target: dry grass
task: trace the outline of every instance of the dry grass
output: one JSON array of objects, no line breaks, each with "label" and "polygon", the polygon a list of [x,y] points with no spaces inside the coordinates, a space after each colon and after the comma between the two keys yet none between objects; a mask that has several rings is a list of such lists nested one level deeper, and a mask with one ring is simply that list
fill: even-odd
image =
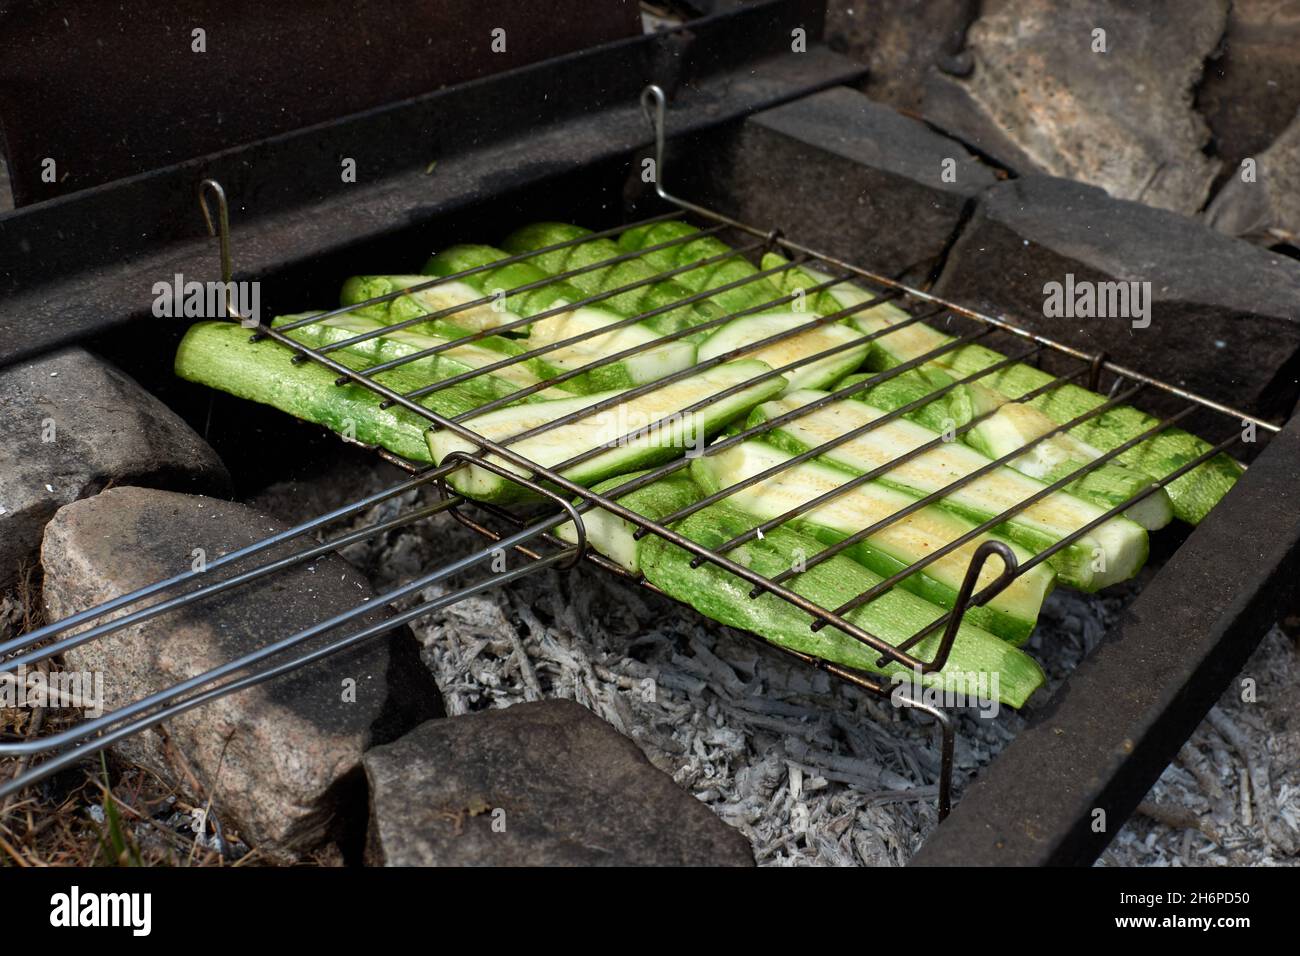
[{"label": "dry grass", "polygon": [[[147,769],[92,755],[76,765],[0,802],[0,865],[19,867],[72,865],[79,866],[149,865],[180,866],[210,866],[231,865],[211,845],[210,833],[193,833],[194,807],[185,797]],[[24,567],[14,592],[0,596],[0,640],[24,633],[43,624],[38,567]],[[0,740],[25,740],[64,729],[76,723],[79,715],[74,709],[0,708]],[[26,758],[0,757],[0,779],[11,779],[26,769]],[[257,863],[255,851],[244,854],[234,865]],[[48,663],[56,671],[62,663],[57,657]]]}]

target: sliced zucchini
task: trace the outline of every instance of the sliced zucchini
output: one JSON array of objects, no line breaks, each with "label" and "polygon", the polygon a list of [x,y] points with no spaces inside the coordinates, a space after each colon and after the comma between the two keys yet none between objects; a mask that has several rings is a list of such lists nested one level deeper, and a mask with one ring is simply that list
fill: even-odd
[{"label": "sliced zucchini", "polygon": [[[431,422],[400,405],[382,409],[380,396],[358,384],[335,385],[336,373],[314,362],[291,363],[292,351],[271,339],[251,343],[249,330],[231,321],[198,322],[187,331],[178,348],[174,364],[177,376],[259,403],[273,406],[298,418],[318,424],[357,441],[381,446],[414,462],[432,461],[424,435]],[[423,396],[418,403],[448,418],[465,413],[481,403],[481,399],[454,386]],[[403,392],[418,386],[395,371],[382,373],[381,382]]]},{"label": "sliced zucchini", "polygon": [[[563,471],[563,476],[579,484],[589,485],[613,475],[658,464],[681,455],[684,449],[702,447],[704,439],[720,430],[727,422],[782,391],[786,382],[779,376],[766,377],[690,413],[683,410],[730,388],[743,385],[771,370],[764,363],[750,360],[717,366],[509,444],[511,449],[544,467],[554,466],[591,449],[612,446]],[[468,420],[466,425],[488,440],[500,442],[621,394],[612,392],[502,408]],[[471,466],[456,470],[447,480],[462,494],[480,500],[502,502],[527,497],[523,488],[485,469]],[[440,464],[453,451],[475,452],[479,446],[446,429],[429,432],[428,441],[434,460]],[[635,437],[626,437],[663,420],[663,424]],[[499,464],[522,474],[516,466],[503,460]]]},{"label": "sliced zucchini", "polygon": [[[457,308],[449,317],[458,327],[474,331],[497,328],[520,317],[494,303],[485,303],[464,308],[460,307],[483,298],[484,294],[472,285],[462,281],[447,281],[431,287],[417,290],[387,301],[357,308],[353,312],[388,325]],[[403,289],[430,282],[429,275],[370,275],[351,277],[344,282],[340,297],[340,305],[351,306]],[[411,330],[440,334],[437,329],[414,325]]]},{"label": "sliced zucchini", "polygon": [[[604,335],[595,335],[541,355],[549,363],[566,371],[584,368],[628,348],[641,349],[621,360],[596,366],[568,380],[572,390],[587,393],[625,388],[654,381],[694,365],[697,357],[694,344],[681,340],[656,344],[661,334],[645,324],[631,323]],[[608,309],[582,307],[559,312],[537,321],[528,327],[530,349],[550,345],[577,335],[625,321],[625,317]],[[565,282],[552,282],[546,286],[504,299],[513,312],[529,318],[581,299],[584,293]],[[467,277],[466,281],[486,295],[497,289],[508,289],[549,279],[548,275],[529,262],[521,261]],[[489,255],[505,257],[506,253],[483,246],[455,246],[433,257],[425,269],[438,275],[459,272]]]},{"label": "sliced zucchini", "polygon": [[[838,401],[810,410],[766,433],[765,440],[796,456],[850,432],[873,424],[859,435],[826,450],[819,459],[855,474],[864,474],[895,462],[892,468],[877,478],[880,483],[919,498],[940,491],[990,465],[990,459],[958,441],[943,442],[941,434],[902,418],[881,421],[888,413],[862,402]],[[1048,559],[1063,582],[1089,592],[1135,576],[1148,555],[1147,533],[1138,524],[1123,518],[1111,518]],[[1024,507],[1022,511],[996,526],[993,531],[1037,554],[1104,515],[1105,510],[1059,490]],[[1007,467],[996,467],[950,490],[936,503],[980,525],[1043,491],[1046,485]],[[808,390],[791,393],[757,407],[749,418],[752,425],[786,414],[826,398],[827,392]],[[940,444],[904,460],[899,460],[937,439]]]},{"label": "sliced zucchini", "polygon": [[[621,505],[652,520],[657,521],[700,500],[704,494],[684,469],[658,479],[652,483],[622,495],[614,494],[615,500]],[[596,505],[582,515],[588,543],[594,549],[633,574],[639,571],[638,542],[634,536],[638,526]],[[603,495],[609,494],[647,473],[642,471],[614,477],[593,486],[591,490]],[[566,542],[578,544],[577,534],[573,522],[567,522],[556,529],[556,535]]]},{"label": "sliced zucchini", "polygon": [[[628,318],[669,306],[691,296],[692,290],[672,280],[661,280],[613,295],[602,301],[601,306]],[[613,239],[603,238],[548,251],[526,260],[553,275],[610,260],[626,253]],[[635,258],[572,276],[567,280],[590,296],[656,277],[661,273],[639,258]],[[591,235],[590,230],[571,224],[540,221],[521,228],[506,238],[501,247],[514,255]],[[645,324],[663,335],[702,324],[726,314],[719,308],[706,300],[663,312],[645,320]]]},{"label": "sliced zucchini", "polygon": [[[632,348],[641,348],[619,361],[591,368],[581,375],[584,389],[601,390],[620,389],[655,381],[696,365],[696,346],[684,339],[653,345],[661,336],[645,325],[635,323],[544,353],[551,363],[565,370],[582,368],[601,358]],[[531,327],[528,341],[531,348],[548,345],[622,321],[623,317],[603,309],[579,308],[536,321]]]},{"label": "sliced zucchini", "polygon": [[[696,294],[742,280],[751,280],[709,297],[708,301],[713,303],[725,313],[734,313],[750,309],[768,308],[778,310],[787,308],[786,304],[777,301],[784,293],[766,278],[753,278],[759,270],[737,253],[728,258],[679,274],[675,280]],[[682,267],[707,258],[733,252],[729,246],[711,236],[707,236],[644,254],[641,258],[655,271],[661,272]],[[627,230],[619,236],[618,244],[625,251],[637,251],[699,232],[696,227],[677,221],[664,221]]]},{"label": "sliced zucchini", "polygon": [[[1000,458],[1058,427],[1035,407],[1011,402],[1003,396],[974,382],[959,385],[908,413],[904,417],[934,431],[947,432],[960,428],[985,412],[996,409],[996,413],[961,434],[962,441],[991,458]],[[1049,485],[1079,471],[1103,454],[1067,432],[1046,438],[1009,463],[1016,470]],[[1111,461],[1094,466],[1062,490],[1108,511],[1150,489],[1154,482],[1149,476]],[[956,381],[937,367],[910,369],[851,396],[889,412],[919,400]],[[1166,526],[1172,518],[1172,506],[1164,489],[1158,489],[1126,509],[1124,515],[1150,531]],[[848,387],[872,376],[864,375],[847,377],[839,386]]]},{"label": "sliced zucchini", "polygon": [[[581,290],[569,283],[553,279],[530,262],[509,262],[468,275],[461,279],[481,296],[495,297],[490,307],[507,311],[517,316],[531,316],[562,304],[578,301],[584,297]],[[423,270],[427,275],[447,277],[493,264],[509,257],[507,253],[494,247],[480,244],[457,244],[431,256]]]},{"label": "sliced zucchini", "polygon": [[[693,477],[708,492],[735,486],[726,503],[764,520],[770,520],[840,487],[851,478],[845,471],[813,461],[789,467],[790,455],[764,442],[746,441],[718,453],[697,458],[691,465]],[[893,522],[846,550],[847,555],[883,577],[895,574],[973,529],[975,524],[945,509],[928,506]],[[834,544],[912,505],[917,498],[875,482],[868,482],[841,493],[794,519],[797,527],[828,545]],[[1029,638],[1042,602],[1053,585],[1054,572],[1043,563],[1016,578],[985,606],[968,608],[966,615],[971,622],[1019,645]],[[976,547],[995,535],[983,534],[949,552],[903,580],[901,586],[940,606],[952,608]],[[978,586],[990,584],[1002,571],[999,560],[991,560],[983,568]],[[778,464],[784,468],[768,478],[752,483],[753,477]],[[1018,545],[1009,543],[1019,561],[1027,561],[1031,555]]]},{"label": "sliced zucchini", "polygon": [[840,346],[851,346],[827,357],[792,369],[785,373],[791,390],[828,387],[860,366],[870,349],[859,333],[844,325],[825,324],[777,338],[791,329],[809,325],[817,316],[808,312],[770,312],[743,317],[729,322],[710,335],[699,347],[699,359],[703,361],[762,342],[774,340],[743,352],[744,357],[757,358],[776,369]]},{"label": "sliced zucchini", "polygon": [[[1056,423],[1034,406],[1008,401],[999,407],[996,413],[977,424],[965,436],[971,446],[994,458],[999,458],[1018,450],[1056,427]],[[1041,441],[1009,463],[1017,470],[1050,485],[1076,472],[1103,455],[1099,450],[1066,431]],[[1112,459],[1065,486],[1071,493],[1091,501],[1105,510],[1110,510],[1132,500],[1152,487],[1153,481],[1145,474],[1114,464]],[[1168,525],[1173,517],[1172,503],[1166,489],[1159,488],[1125,509],[1125,516],[1151,531]]]},{"label": "sliced zucchini", "polygon": [[[489,336],[436,354],[414,359],[397,367],[425,385],[482,368],[527,351],[519,343],[497,336]],[[488,400],[507,396],[559,374],[560,370],[536,358],[522,360],[457,383],[457,387]],[[436,336],[400,329],[346,346],[341,350],[365,360],[370,365],[377,365],[447,344],[471,333],[459,328],[452,337]],[[319,347],[349,340],[362,333],[384,328],[378,320],[347,314],[327,318],[290,330],[289,336],[311,347]],[[565,396],[572,393],[562,387],[566,384],[534,393],[525,399],[532,401]],[[280,325],[306,317],[312,312],[274,318],[272,326]],[[448,323],[439,325],[441,331],[454,331]]]},{"label": "sliced zucchini", "polygon": [[[1169,483],[1167,490],[1176,516],[1192,524],[1198,523],[1234,484],[1244,469],[1227,455],[1220,454]],[[1181,429],[1169,428],[1118,455],[1115,460],[1158,481],[1211,449],[1211,444]],[[1117,406],[1071,429],[1071,435],[1103,451],[1111,451],[1157,425],[1158,419],[1130,406]],[[868,363],[878,369],[890,368],[952,342],[953,337],[919,322],[893,331],[876,339]],[[1063,424],[1105,403],[1107,398],[1071,383],[1066,383],[1030,401],[1056,424]],[[1051,382],[1053,377],[1044,371],[1019,363],[989,374],[980,382],[1010,399],[1017,399]],[[957,377],[965,377],[1004,360],[1005,356],[972,342],[940,356],[933,362]],[[853,317],[854,324],[867,334],[890,329],[899,319],[877,308]]]},{"label": "sliced zucchini", "polygon": [[[651,533],[640,544],[640,563],[647,579],[663,591],[719,622],[753,632],[780,646],[852,668],[913,680],[918,676],[894,663],[878,667],[879,652],[834,627],[811,630],[812,616],[770,592],[750,599],[751,584],[709,562],[693,568],[691,553]],[[944,669],[921,678],[921,683],[972,696],[970,688],[983,686],[988,697],[1019,708],[1045,680],[1035,660],[973,624],[968,616],[960,626]],[[895,647],[942,616],[942,609],[908,592],[894,587],[846,616],[850,622]],[[879,583],[883,579],[842,555],[835,555],[788,580],[789,589],[831,611]],[[730,551],[729,558],[766,578],[773,578],[823,549],[820,541],[783,526]],[[702,546],[714,549],[756,525],[758,519],[723,505],[712,505],[682,520],[674,529]],[[910,651],[921,659],[932,659],[941,637],[941,629],[935,630]]]}]

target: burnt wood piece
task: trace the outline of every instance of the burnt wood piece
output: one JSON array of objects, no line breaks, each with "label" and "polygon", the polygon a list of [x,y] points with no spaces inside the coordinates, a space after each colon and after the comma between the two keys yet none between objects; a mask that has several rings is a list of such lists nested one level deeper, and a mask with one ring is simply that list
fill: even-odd
[{"label": "burnt wood piece", "polygon": [[[520,3],[515,0],[441,0],[435,4],[399,0],[317,0],[310,5],[265,3],[261,0],[182,0],[168,4],[165,14],[147,0],[106,4],[91,0],[12,4],[0,17],[0,107],[17,205],[25,205],[298,128],[413,97],[443,87],[641,33],[638,4],[632,0],[572,0],[556,5]],[[48,183],[41,176],[43,158],[55,158],[57,175]],[[201,29],[202,52],[193,31]]]},{"label": "burnt wood piece", "polygon": [[[1099,856],[1275,622],[1300,596],[1300,418],[1298,414],[1273,438],[1234,489],[1184,543],[1129,608],[1119,624],[1042,707],[1036,707],[1028,725],[971,786],[958,805],[912,860],[912,865],[1087,865]],[[1105,810],[1105,831],[1093,831],[1094,810]]]}]

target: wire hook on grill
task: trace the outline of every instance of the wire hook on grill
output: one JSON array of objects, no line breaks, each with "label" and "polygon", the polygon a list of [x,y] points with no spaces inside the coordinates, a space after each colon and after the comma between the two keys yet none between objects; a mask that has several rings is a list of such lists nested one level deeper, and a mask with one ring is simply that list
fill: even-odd
[{"label": "wire hook on grill", "polygon": [[[198,189],[199,202],[209,234],[219,239],[222,281],[228,284],[232,281],[233,274],[230,247],[230,237],[228,203],[224,187],[216,180],[209,177],[200,182]],[[215,197],[217,208],[217,218],[214,222],[208,201],[209,192]]]}]

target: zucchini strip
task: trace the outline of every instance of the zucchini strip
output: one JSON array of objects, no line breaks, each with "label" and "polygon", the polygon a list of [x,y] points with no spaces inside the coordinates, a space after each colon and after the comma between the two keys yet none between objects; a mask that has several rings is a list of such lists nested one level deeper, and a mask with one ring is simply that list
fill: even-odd
[{"label": "zucchini strip", "polygon": [[[1243,469],[1227,455],[1222,453],[1172,481],[1166,488],[1176,517],[1193,525],[1198,524],[1239,479]],[[1154,480],[1161,480],[1212,448],[1211,444],[1179,428],[1168,428],[1118,455],[1118,463],[1139,471]],[[1113,450],[1157,425],[1159,420],[1131,406],[1118,406],[1074,427],[1069,434],[1104,452]],[[955,338],[920,322],[875,338],[868,365],[876,370],[888,369],[951,343]],[[1030,402],[1056,424],[1064,424],[1108,401],[1105,397],[1067,381]],[[1053,381],[1050,374],[1020,362],[986,376],[982,384],[1013,401]],[[934,363],[952,375],[962,377],[984,370],[1006,358],[1002,354],[973,342],[936,357]],[[853,323],[867,335],[885,331],[908,316],[904,312],[879,306],[854,315]],[[870,296],[863,290],[841,285],[830,290],[847,308],[856,296]],[[821,281],[813,270],[804,270],[815,281]]]},{"label": "zucchini strip", "polygon": [[[318,424],[362,443],[378,445],[412,461],[427,463],[432,461],[424,435],[431,422],[401,405],[381,409],[381,397],[360,384],[335,385],[336,373],[314,362],[292,363],[292,351],[271,339],[251,343],[249,330],[231,321],[198,322],[187,331],[177,350],[174,368],[179,377],[277,408],[300,419]],[[453,386],[422,397],[418,403],[448,418],[464,414],[480,404],[481,399]],[[400,391],[411,391],[416,385],[395,371],[380,374],[378,381]],[[340,355],[337,360],[352,367],[358,367]]]},{"label": "zucchini strip", "polygon": [[[642,487],[615,497],[619,504],[655,522],[699,501],[705,494],[684,469],[662,477]],[[634,537],[639,526],[596,505],[582,515],[588,543],[598,552],[632,573],[639,573],[638,540]],[[609,478],[592,486],[592,492],[604,495],[648,474],[645,470]],[[578,538],[573,522],[567,522],[556,529],[555,535],[568,543],[577,544]],[[580,504],[583,499],[576,499],[574,504]]]},{"label": "zucchini strip", "polygon": [[[472,333],[443,322],[437,326],[446,335],[436,336],[404,329],[390,331],[380,336],[352,342],[359,334],[386,327],[376,319],[346,314],[331,317],[297,327],[286,334],[312,348],[348,343],[335,352],[346,352],[371,366],[394,362],[401,363],[394,368],[425,386],[457,376],[469,376],[454,384],[468,393],[480,396],[486,401],[505,397],[560,373],[536,358],[506,364],[489,372],[477,371],[524,353],[524,346],[500,336],[490,336],[427,355],[421,353],[446,346]],[[531,395],[526,400],[565,397],[568,393],[563,384]],[[277,317],[272,322],[273,328],[321,313],[301,313]]]},{"label": "zucchini strip", "polygon": [[[572,390],[585,393],[630,387],[651,382],[692,366],[697,358],[694,345],[686,341],[659,342],[660,334],[648,325],[625,322],[625,317],[607,309],[591,307],[564,308],[571,303],[581,301],[585,294],[567,283],[554,280],[529,262],[521,261],[468,276],[467,280],[483,297],[523,286],[539,286],[527,292],[508,296],[504,301],[512,314],[526,318],[556,311],[528,325],[529,349],[552,345],[580,336],[589,336],[543,353],[546,362],[567,372],[593,366],[568,381]],[[454,246],[430,258],[425,272],[448,276],[479,264],[490,254],[503,259],[507,254],[488,246]],[[628,349],[639,350],[618,361],[599,364],[603,358]],[[607,334],[590,334],[602,328],[619,325]]]},{"label": "zucchini strip", "polygon": [[[789,523],[830,546],[875,526],[873,533],[849,546],[844,553],[879,575],[890,577],[976,529],[973,522],[930,504],[900,518],[893,517],[918,499],[872,480],[844,490],[853,475],[813,460],[791,466],[792,456],[765,442],[748,440],[718,453],[697,458],[691,464],[693,478],[710,493],[731,488],[725,500],[731,506],[769,522],[795,512]],[[1042,602],[1054,584],[1054,571],[1043,563],[1020,575],[985,605],[966,610],[968,620],[1016,644],[1023,643],[1031,634]],[[953,608],[968,566],[981,542],[999,537],[983,532],[903,578],[901,586],[941,607]],[[1000,562],[988,562],[983,569],[977,586],[987,586],[1001,573]],[[1006,542],[1022,563],[1032,556],[1021,546]],[[830,498],[812,508],[808,504],[828,494]],[[754,478],[776,468],[781,469],[759,481]]]},{"label": "zucchini strip", "polygon": [[[640,542],[640,563],[647,579],[658,588],[716,620],[757,634],[778,645],[852,668],[899,677],[916,676],[896,663],[878,667],[879,652],[834,627],[811,630],[812,616],[772,593],[750,598],[751,584],[710,562],[693,568],[691,553],[651,533]],[[1045,679],[1034,659],[971,623],[969,613],[960,626],[944,669],[921,679],[923,684],[968,693],[981,674],[983,683],[1002,704],[1020,708]],[[942,616],[941,609],[900,588],[894,588],[846,615],[849,622],[895,646]],[[838,554],[789,579],[789,589],[827,609],[835,609],[881,582],[880,576]],[[768,579],[775,578],[824,548],[817,540],[788,528],[778,528],[731,551],[731,559]],[[755,517],[717,503],[696,512],[675,525],[675,529],[694,542],[713,550],[759,524]],[[924,638],[910,653],[929,660],[940,643],[942,628]]]},{"label": "zucchini strip", "polygon": [[828,387],[858,367],[869,353],[870,345],[860,334],[845,325],[828,323],[813,326],[791,335],[789,330],[811,324],[817,316],[808,312],[766,312],[734,319],[712,333],[698,348],[701,361],[742,349],[744,357],[758,359],[777,369],[836,348],[838,352],[788,371],[786,375],[789,382],[788,390]]},{"label": "zucchini strip", "polygon": [[[703,447],[704,440],[756,405],[782,392],[786,381],[776,374],[756,381],[771,369],[763,363],[751,360],[723,364],[623,400],[619,391],[506,407],[473,417],[466,425],[485,439],[502,444],[544,468],[561,467],[563,477],[585,486],[626,471],[644,468],[679,457],[684,450]],[[478,500],[505,502],[527,497],[524,488],[494,473],[471,465],[454,471],[446,480],[461,493]],[[430,430],[428,440],[434,462],[440,464],[453,452],[474,453],[480,446],[447,429]],[[522,475],[517,466],[494,457],[493,462]],[[563,464],[574,458],[582,460],[571,465]]]},{"label": "zucchini strip", "polygon": [[[1056,429],[1058,425],[1032,405],[1008,401],[1004,396],[973,382],[959,385],[903,415],[908,419],[937,432],[960,429],[991,409],[995,412],[959,435],[965,443],[990,458],[1002,458]],[[1152,488],[1153,480],[1146,475],[1109,460],[1089,468],[1103,453],[1066,432],[1059,432],[1033,444],[1025,453],[1010,461],[1008,466],[1047,485],[1077,474],[1063,490],[1108,512]],[[898,374],[850,397],[891,412],[954,384],[956,380],[938,368],[917,367]],[[1128,507],[1123,514],[1149,531],[1165,527],[1173,519],[1173,509],[1167,493],[1162,487]],[[872,377],[864,374],[843,379],[840,387],[849,387]]]},{"label": "zucchini strip", "polygon": [[[838,401],[807,411],[767,432],[765,440],[796,456],[853,432],[860,433],[823,451],[818,459],[857,475],[884,471],[874,480],[918,499],[949,489],[936,503],[980,525],[1041,493],[1048,486],[1004,466],[993,466],[989,458],[956,441],[945,442],[941,434],[901,418],[883,421],[888,413],[860,401]],[[1146,530],[1125,518],[1114,518],[1090,530],[1048,559],[1063,582],[1082,590],[1093,591],[1136,575],[1148,557]],[[1103,509],[1058,490],[1040,498],[991,530],[1037,554],[1104,515]],[[751,426],[798,410],[829,397],[827,392],[807,390],[791,393],[757,407],[749,418]],[[969,479],[959,486],[949,487],[960,479]]]},{"label": "zucchini strip", "polygon": [[[691,290],[672,279],[664,279],[613,295],[601,302],[603,307],[627,317],[636,316],[670,306],[690,296]],[[552,276],[627,254],[613,239],[603,238],[548,251],[525,260]],[[639,257],[571,276],[566,280],[588,295],[600,294],[631,284],[655,278],[661,273]],[[504,240],[501,247],[512,254],[520,254],[590,235],[591,231],[580,226],[555,222],[537,222],[517,230]],[[661,334],[667,334],[706,323],[726,314],[710,301],[700,301],[653,315],[643,322]]]},{"label": "zucchini strip", "polygon": [[[720,292],[706,300],[715,304],[724,314],[737,313],[752,309],[782,309],[785,303],[773,303],[784,295],[782,291],[766,277],[752,278],[760,271],[738,254],[730,258],[681,273],[675,277],[678,283],[697,293],[745,280],[744,284]],[[711,236],[707,236],[664,249],[646,252],[641,259],[657,272],[665,272],[697,261],[733,252],[729,246]],[[619,236],[618,244],[624,251],[637,251],[699,232],[697,227],[678,221],[665,221],[630,229]]]}]

